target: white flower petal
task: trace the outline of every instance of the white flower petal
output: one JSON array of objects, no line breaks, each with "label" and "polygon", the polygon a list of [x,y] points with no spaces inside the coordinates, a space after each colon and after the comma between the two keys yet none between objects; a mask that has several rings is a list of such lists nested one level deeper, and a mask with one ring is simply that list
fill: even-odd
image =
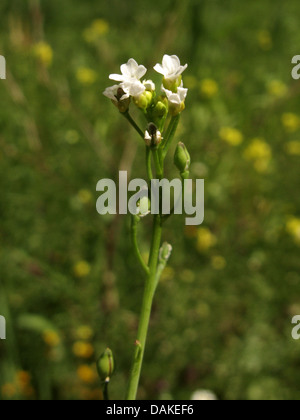
[{"label": "white flower petal", "polygon": [[175,55],[170,56],[165,54],[162,61],[162,65],[158,64],[153,68],[159,73],[163,74],[166,80],[175,81],[183,72],[187,67],[187,64],[183,66],[181,66],[179,58]]},{"label": "white flower petal", "polygon": [[144,80],[143,83],[144,87],[145,85],[146,90],[153,91],[155,91],[155,85],[153,81],[151,80]]},{"label": "white flower petal", "polygon": [[116,99],[117,92],[119,88],[119,85],[116,85],[106,88],[104,92],[103,91],[103,95],[116,102],[117,102],[117,97]]},{"label": "white flower petal", "polygon": [[142,65],[138,65],[138,63],[132,58],[130,58],[126,64],[122,64],[121,67],[121,75],[115,74],[111,74],[109,77],[110,79],[121,82],[125,82],[129,80],[134,79],[139,81],[141,77],[143,77],[147,71],[147,69]]},{"label": "white flower petal", "polygon": [[157,64],[154,66],[154,70],[159,73],[163,75],[165,75],[165,70],[162,66],[161,64]]},{"label": "white flower petal", "polygon": [[122,82],[123,80],[124,82],[124,76],[122,75],[114,74],[110,74],[109,77],[109,79],[116,81]]},{"label": "white flower petal", "polygon": [[136,69],[135,76],[137,79],[141,79],[146,73],[147,71],[146,67],[145,67],[142,65],[141,65]]},{"label": "white flower petal", "polygon": [[122,85],[123,90],[131,96],[136,97],[140,96],[145,90],[145,86],[139,81],[136,79],[129,79],[131,80],[126,80]]}]

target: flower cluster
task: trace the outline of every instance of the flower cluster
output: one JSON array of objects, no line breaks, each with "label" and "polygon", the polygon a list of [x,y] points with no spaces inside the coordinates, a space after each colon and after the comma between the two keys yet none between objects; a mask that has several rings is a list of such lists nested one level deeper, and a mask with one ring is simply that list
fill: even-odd
[{"label": "flower cluster", "polygon": [[[143,65],[139,65],[133,58],[130,58],[127,63],[121,66],[121,74],[111,74],[109,78],[119,83],[107,88],[103,94],[112,100],[122,113],[128,112],[131,100],[145,113],[149,123],[154,123],[161,130],[167,115],[176,116],[185,108],[185,101],[188,90],[183,87],[182,76],[183,71],[187,68],[187,64],[182,66],[178,57],[174,55],[164,55],[162,63],[154,66],[155,71],[163,75],[163,79],[160,93],[156,94],[156,87],[152,80],[141,80],[145,75],[147,70]],[[150,135],[148,135],[148,141],[150,142]]]}]

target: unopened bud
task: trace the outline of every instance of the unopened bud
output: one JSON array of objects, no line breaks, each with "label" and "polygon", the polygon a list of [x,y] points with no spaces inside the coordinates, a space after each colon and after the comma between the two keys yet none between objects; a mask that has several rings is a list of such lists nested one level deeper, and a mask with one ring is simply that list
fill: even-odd
[{"label": "unopened bud", "polygon": [[155,124],[151,123],[148,126],[148,128],[145,133],[145,137],[144,137],[146,145],[149,147],[157,147],[161,142],[163,138],[160,131],[157,128]]},{"label": "unopened bud", "polygon": [[100,379],[104,382],[109,382],[112,375],[114,371],[114,360],[112,351],[108,348],[107,348],[103,354],[100,357],[97,362],[97,368]]},{"label": "unopened bud", "polygon": [[174,79],[168,79],[164,78],[163,81],[163,86],[167,89],[175,93],[177,92],[177,88],[181,85],[182,80],[182,76],[180,75],[177,79],[173,80]]},{"label": "unopened bud", "polygon": [[166,242],[165,241],[160,249],[159,258],[160,262],[167,262],[169,259],[171,255],[173,247],[168,243]]},{"label": "unopened bud", "polygon": [[151,91],[147,90],[145,90],[142,94],[137,97],[134,98],[134,101],[138,108],[146,110],[149,106],[151,103],[153,98],[153,94]]},{"label": "unopened bud", "polygon": [[190,155],[184,143],[180,142],[177,146],[174,157],[174,163],[175,165],[178,169],[181,174],[189,172],[188,171],[190,166],[191,160]]},{"label": "unopened bud", "polygon": [[152,114],[155,119],[159,119],[163,118],[167,115],[168,111],[168,102],[164,103],[163,101],[158,101],[155,106],[152,112]]},{"label": "unopened bud", "polygon": [[148,197],[146,196],[140,199],[137,204],[137,216],[142,217],[144,217],[150,214],[151,208],[151,203]]}]

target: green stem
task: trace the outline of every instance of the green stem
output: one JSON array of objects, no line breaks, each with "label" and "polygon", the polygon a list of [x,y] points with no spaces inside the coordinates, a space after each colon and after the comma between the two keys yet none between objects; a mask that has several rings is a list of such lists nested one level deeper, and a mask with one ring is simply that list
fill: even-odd
[{"label": "green stem", "polygon": [[146,161],[147,175],[150,182],[153,178],[152,167],[151,153],[151,150],[147,145],[146,148]]},{"label": "green stem", "polygon": [[[187,179],[189,179],[189,171],[185,171],[187,172],[181,173],[182,185],[182,208],[184,208],[184,204],[185,190],[185,185],[184,181]],[[175,208],[173,206],[170,212],[170,214],[167,214],[162,217],[162,223],[166,222],[172,215],[174,215]]]},{"label": "green stem", "polygon": [[143,132],[136,123],[131,116],[127,110],[125,113],[121,113],[129,122],[132,126],[137,132],[143,140],[145,136]]},{"label": "green stem", "polygon": [[103,395],[104,401],[109,401],[108,387],[109,383],[110,382],[105,381],[104,385],[103,386]]},{"label": "green stem", "polygon": [[153,149],[154,164],[155,164],[156,175],[160,181],[163,177],[163,172],[162,165],[160,159],[159,154],[157,149]]},{"label": "green stem", "polygon": [[161,220],[160,215],[155,215],[154,218],[153,234],[149,262],[149,267],[150,271],[147,280],[143,300],[140,320],[136,344],[136,349],[127,392],[126,400],[135,400],[136,398],[141,372],[149,326],[153,300],[157,283],[157,270],[162,231]]},{"label": "green stem", "polygon": [[175,135],[179,123],[180,117],[180,113],[172,118],[166,131],[164,142],[162,146],[162,149],[161,154],[162,156],[162,160],[163,162],[165,158],[171,144]]},{"label": "green stem", "polygon": [[145,263],[143,259],[138,246],[137,237],[137,226],[139,222],[138,217],[133,215],[132,218],[131,233],[134,250],[137,258],[140,263],[141,266],[146,275],[149,275],[149,269]]}]

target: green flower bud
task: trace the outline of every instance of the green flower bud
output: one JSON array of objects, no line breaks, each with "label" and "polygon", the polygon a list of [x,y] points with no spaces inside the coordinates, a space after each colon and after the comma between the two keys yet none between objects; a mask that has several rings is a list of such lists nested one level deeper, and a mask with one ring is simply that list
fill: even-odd
[{"label": "green flower bud", "polygon": [[152,114],[154,119],[159,119],[163,118],[167,115],[168,111],[168,105],[161,101],[158,101],[154,107]]},{"label": "green flower bud", "polygon": [[166,242],[165,241],[160,249],[159,258],[159,259],[161,263],[167,262],[169,259],[171,255],[172,250],[172,246]]},{"label": "green flower bud", "polygon": [[177,146],[174,157],[174,163],[176,167],[177,167],[181,174],[188,172],[190,166],[191,160],[190,156],[184,143],[180,142]]},{"label": "green flower bud", "polygon": [[100,379],[104,382],[109,382],[112,375],[114,371],[114,360],[112,351],[108,348],[107,348],[103,354],[100,357],[97,362],[97,368]]},{"label": "green flower bud", "polygon": [[139,96],[134,98],[134,102],[138,108],[146,110],[150,105],[152,101],[153,97],[153,92],[146,90]]},{"label": "green flower bud", "polygon": [[182,76],[180,75],[176,80],[168,79],[164,78],[163,81],[163,86],[167,89],[175,93],[176,93],[178,88],[181,84],[182,80]]}]

